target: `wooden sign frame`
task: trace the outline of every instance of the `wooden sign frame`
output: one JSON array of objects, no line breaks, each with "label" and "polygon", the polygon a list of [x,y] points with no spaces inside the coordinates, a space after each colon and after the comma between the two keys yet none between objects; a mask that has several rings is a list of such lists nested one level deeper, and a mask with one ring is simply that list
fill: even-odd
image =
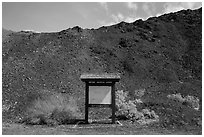
[{"label": "wooden sign frame", "polygon": [[[88,119],[89,107],[108,107],[112,108],[112,123],[115,124],[115,110],[116,112],[115,105],[115,83],[118,82],[119,82],[120,78],[119,74],[82,74],[81,77],[80,77],[83,82],[85,82],[85,123],[89,124],[88,123]],[[111,104],[89,104],[89,87],[91,86],[110,86],[111,88]]]}]

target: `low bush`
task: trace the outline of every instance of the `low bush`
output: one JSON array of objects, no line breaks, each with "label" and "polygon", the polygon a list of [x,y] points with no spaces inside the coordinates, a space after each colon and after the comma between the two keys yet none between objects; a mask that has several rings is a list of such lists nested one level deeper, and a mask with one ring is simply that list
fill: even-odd
[{"label": "low bush", "polygon": [[55,93],[47,91],[42,91],[45,93],[43,93],[39,96],[33,100],[29,107],[27,108],[26,113],[26,117],[21,121],[27,124],[38,124],[55,125],[62,124],[71,123],[77,119],[80,115],[81,114],[79,111],[76,101],[72,97],[68,97],[68,96],[62,93]]},{"label": "low bush", "polygon": [[123,91],[124,90],[117,90],[116,93],[116,108],[119,109],[124,103],[125,105],[125,101],[126,102],[128,97],[128,93]]},{"label": "low bush", "polygon": [[190,97],[187,96],[185,97],[180,94],[174,94],[168,95],[167,93],[163,92],[152,92],[150,93],[145,95],[143,99],[143,104],[144,104],[146,108],[150,108],[150,109],[155,111],[159,116],[159,122],[161,126],[168,127],[177,127],[192,126],[196,126],[194,125],[200,126],[202,116],[202,112],[199,110],[197,110],[191,106],[185,102],[193,102],[194,99],[195,103],[197,99],[191,97],[190,99],[186,99]]},{"label": "low bush", "polygon": [[189,96],[189,95],[185,97],[185,99],[184,103],[196,110],[199,110],[200,106],[199,105],[199,99],[198,98],[194,96]]},{"label": "low bush", "polygon": [[179,102],[183,104],[184,105],[188,106],[196,110],[199,110],[199,99],[197,97],[188,95],[189,96],[183,97],[182,96],[179,92],[178,94],[172,94],[167,96],[168,98]]},{"label": "low bush", "polygon": [[142,120],[153,119],[158,119],[159,117],[152,109],[150,112],[150,110],[146,108],[141,110],[142,111],[138,111],[137,106],[137,105],[142,103],[143,102],[139,99],[134,100],[130,100],[128,97],[128,93],[121,90],[116,92],[116,105],[117,109],[116,116],[121,119],[125,120],[129,120],[133,122],[137,122]]},{"label": "low bush", "polygon": [[151,119],[157,118],[156,119],[160,117],[152,110],[151,111],[148,109],[143,109],[142,112],[144,115],[144,117]]},{"label": "low bush", "polygon": [[134,96],[141,98],[145,93],[147,91],[144,89],[139,89],[134,91]]},{"label": "low bush", "polygon": [[168,98],[166,104],[162,104],[164,109],[159,111],[162,113],[160,114],[162,118],[161,119],[161,124],[164,126],[175,126],[179,127],[189,125],[198,125],[199,119],[201,116],[199,112],[194,109],[182,104],[182,103],[175,102],[174,100],[168,100]]}]

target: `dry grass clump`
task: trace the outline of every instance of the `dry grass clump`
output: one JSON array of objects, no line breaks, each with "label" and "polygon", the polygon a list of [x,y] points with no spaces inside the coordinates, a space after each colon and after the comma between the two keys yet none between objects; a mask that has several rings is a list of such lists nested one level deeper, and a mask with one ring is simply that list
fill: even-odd
[{"label": "dry grass clump", "polygon": [[23,122],[27,124],[40,124],[53,125],[64,124],[73,123],[80,115],[80,113],[76,102],[73,98],[63,94],[64,93],[54,93],[47,91],[43,91],[44,93],[36,98],[36,99],[32,101],[31,105],[28,107],[26,112],[27,116],[23,119]]}]

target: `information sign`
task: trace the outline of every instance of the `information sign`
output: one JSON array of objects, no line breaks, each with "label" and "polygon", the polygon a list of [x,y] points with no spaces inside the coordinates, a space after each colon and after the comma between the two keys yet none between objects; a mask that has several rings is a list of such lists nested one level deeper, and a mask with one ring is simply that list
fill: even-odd
[{"label": "information sign", "polygon": [[111,87],[109,86],[90,86],[89,89],[89,104],[111,104]]}]

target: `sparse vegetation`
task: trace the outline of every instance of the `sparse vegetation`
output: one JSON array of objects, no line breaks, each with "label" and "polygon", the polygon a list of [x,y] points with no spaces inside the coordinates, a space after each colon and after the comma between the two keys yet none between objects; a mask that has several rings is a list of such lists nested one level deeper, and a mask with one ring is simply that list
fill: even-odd
[{"label": "sparse vegetation", "polygon": [[[135,122],[144,123],[147,119],[149,120],[151,119],[155,121],[156,120],[158,121],[159,116],[157,115],[156,114],[153,110],[149,110],[148,108],[144,108],[140,110],[142,111],[138,111],[137,106],[138,103],[140,105],[142,103],[140,99],[132,100],[128,99],[128,93],[121,90],[120,90],[116,92],[116,100],[117,112],[116,114],[119,119],[130,120],[131,122]],[[138,96],[142,96],[141,95],[144,90],[135,90],[138,91]],[[140,91],[142,92],[139,92]]]},{"label": "sparse vegetation", "polygon": [[152,109],[159,115],[160,125],[166,127],[183,127],[188,125],[189,126],[200,126],[201,116],[202,115],[201,111],[199,111],[181,102],[185,102],[185,99],[179,94],[167,95],[164,93],[160,93],[156,92],[155,94],[145,95],[144,99],[143,97],[143,102],[146,107]]},{"label": "sparse vegetation", "polygon": [[174,99],[172,100],[178,101],[184,105],[188,106],[196,110],[199,110],[199,105],[200,107],[199,103],[199,99],[197,97],[188,95],[189,96],[181,97],[183,96],[179,93],[175,94],[173,94],[166,96],[170,99]]},{"label": "sparse vegetation", "polygon": [[27,124],[45,124],[50,125],[67,124],[71,123],[77,119],[80,115],[79,109],[76,102],[73,97],[70,97],[65,94],[61,93],[52,93],[48,91],[41,91],[43,94],[43,92],[47,92],[36,98],[32,101],[31,105],[27,108],[27,113],[26,111],[27,116],[21,121]]}]

